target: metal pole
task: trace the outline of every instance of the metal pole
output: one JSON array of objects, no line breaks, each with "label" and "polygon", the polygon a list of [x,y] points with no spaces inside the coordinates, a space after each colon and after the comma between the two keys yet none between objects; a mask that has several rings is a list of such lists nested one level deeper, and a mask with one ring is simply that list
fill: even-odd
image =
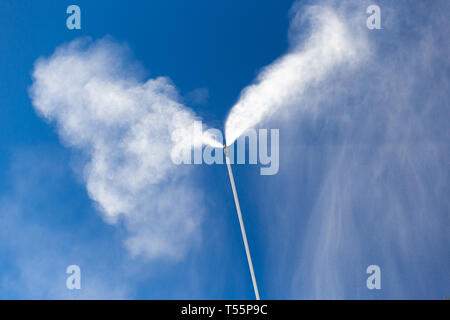
[{"label": "metal pole", "polygon": [[242,236],[246,252],[249,267],[251,275],[254,290],[256,298],[256,300],[260,300],[260,298],[256,280],[253,267],[251,256],[248,244],[246,234],[244,223],[242,217],[241,211],[237,194],[233,175],[231,167],[230,160],[228,152],[226,145],[225,144],[224,151],[229,175],[235,203],[239,220]]}]

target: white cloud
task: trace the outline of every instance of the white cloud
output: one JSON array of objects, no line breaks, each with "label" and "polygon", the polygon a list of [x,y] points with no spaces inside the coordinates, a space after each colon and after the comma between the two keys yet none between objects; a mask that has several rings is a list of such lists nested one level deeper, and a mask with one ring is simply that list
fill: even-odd
[{"label": "white cloud", "polygon": [[[448,122],[450,91],[448,56],[450,52],[447,42],[442,41],[449,29],[443,12],[448,12],[449,1],[437,1],[432,8],[425,4],[387,1],[379,4],[382,10],[382,31],[368,30],[365,25],[365,9],[371,2],[348,1],[346,7],[335,1],[322,1],[333,4],[333,10],[345,23],[352,34],[366,33],[373,53],[356,68],[341,68],[302,94],[302,105],[315,112],[285,112],[282,121],[270,123],[284,128],[280,143],[280,171],[272,185],[283,185],[282,189],[273,188],[269,194],[259,198],[272,235],[268,257],[266,285],[289,298],[353,299],[394,298],[441,298],[449,284],[448,277],[449,264],[448,255],[449,234],[444,227],[448,219],[449,160],[448,137]],[[371,264],[380,264],[382,275],[382,289],[379,293],[366,289],[366,267]],[[284,273],[286,277],[270,284],[273,273]],[[288,292],[279,288],[291,287]]]},{"label": "white cloud", "polygon": [[[349,31],[349,23],[329,7],[319,6],[304,7],[294,6],[291,12],[293,16],[289,33],[291,45],[290,51],[262,70],[258,76],[255,83],[247,87],[243,90],[239,99],[230,112],[226,124],[226,140],[229,145],[249,128],[269,119],[271,115],[275,113],[280,109],[294,105],[301,108],[308,108],[302,100],[302,96],[309,86],[317,85],[334,69],[342,65],[346,66],[355,64],[367,56],[367,42],[361,33],[357,33]],[[308,39],[304,41],[305,27],[310,23],[310,34]]]},{"label": "white cloud", "polygon": [[182,149],[191,139],[196,146],[201,146],[202,137],[193,137],[190,130],[195,117],[192,111],[180,103],[177,90],[168,78],[160,77],[143,81],[137,76],[139,67],[129,61],[127,50],[123,46],[106,39],[93,42],[83,39],[59,47],[51,57],[38,59],[33,74],[33,84],[30,91],[33,105],[40,115],[56,124],[62,140],[70,146],[83,151],[87,158],[84,170],[86,185],[89,195],[99,206],[106,220],[113,223],[123,216],[131,235],[126,244],[133,254],[144,254],[149,257],[165,256],[180,257],[195,237],[196,226],[200,223],[203,209],[200,204],[202,196],[188,181],[185,168],[176,167],[169,156],[173,148]]}]

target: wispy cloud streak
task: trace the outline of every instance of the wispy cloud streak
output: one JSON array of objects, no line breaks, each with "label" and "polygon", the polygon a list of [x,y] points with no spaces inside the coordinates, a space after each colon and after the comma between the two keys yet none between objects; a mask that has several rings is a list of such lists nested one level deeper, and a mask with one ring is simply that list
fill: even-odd
[{"label": "wispy cloud streak", "polygon": [[[302,112],[283,112],[271,123],[284,128],[280,149],[280,173],[275,183],[285,186],[282,190],[272,190],[271,196],[263,197],[264,218],[271,226],[272,234],[270,275],[277,271],[286,273],[285,284],[291,288],[285,297],[298,298],[430,298],[442,299],[449,284],[449,271],[448,248],[450,241],[448,230],[449,187],[449,132],[447,122],[449,115],[450,89],[448,56],[450,52],[449,42],[444,40],[449,28],[443,13],[450,9],[447,1],[437,1],[432,4],[388,1],[379,3],[382,10],[382,30],[368,30],[365,25],[365,8],[373,3],[352,1],[343,4],[333,1],[321,2],[336,14],[353,36],[363,34],[369,43],[370,53],[357,68],[341,67],[303,92],[300,107],[305,106]],[[366,267],[371,264],[380,265],[382,273],[382,290],[378,292],[366,289]],[[281,285],[278,278],[273,290]],[[293,264],[293,251],[297,262]]]}]

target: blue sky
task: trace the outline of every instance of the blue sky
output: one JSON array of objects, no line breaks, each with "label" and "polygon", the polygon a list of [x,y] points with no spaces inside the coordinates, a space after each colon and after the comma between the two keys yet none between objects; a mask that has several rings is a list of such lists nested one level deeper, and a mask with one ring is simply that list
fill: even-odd
[{"label": "blue sky", "polygon": [[[1,1],[0,6],[0,71],[0,178],[0,298],[25,298],[252,299],[253,291],[226,170],[222,165],[193,166],[182,180],[178,194],[193,199],[185,210],[198,223],[179,247],[177,257],[134,254],[127,246],[127,238],[142,231],[127,219],[119,219],[114,225],[105,221],[105,215],[86,189],[85,155],[65,140],[54,121],[45,120],[32,105],[30,90],[35,62],[40,57],[49,57],[61,45],[87,35],[93,42],[106,37],[120,48],[127,47],[123,63],[134,66],[133,73],[140,81],[161,76],[170,78],[184,103],[209,126],[223,129],[226,117],[242,89],[251,83],[261,69],[289,50],[288,34],[292,1],[226,1],[219,3],[208,1],[126,1],[77,1],[82,13],[82,30],[68,30],[65,25],[67,1]],[[371,2],[350,1],[343,5],[333,1],[322,1],[368,41],[370,49],[369,57],[354,68],[337,68],[324,80],[308,89],[300,106],[282,110],[265,123],[264,128],[280,128],[280,172],[273,176],[260,176],[258,166],[235,165],[235,176],[262,298],[277,299],[347,298],[351,299],[410,298],[440,299],[450,294],[449,217],[449,132],[447,126],[450,93],[446,10],[450,8],[447,2],[376,1],[382,11],[382,30],[365,29],[365,9]],[[65,288],[66,266],[78,264],[82,272],[82,289],[70,291]],[[365,269],[372,264],[380,265],[382,274],[382,290],[367,290]],[[153,191],[157,198],[148,200],[149,207],[163,199],[175,203],[180,200],[168,185]],[[166,210],[180,213],[184,218],[183,210],[169,205]],[[307,2],[299,2],[299,11],[306,10]],[[299,31],[300,38],[307,36],[309,29]]]}]

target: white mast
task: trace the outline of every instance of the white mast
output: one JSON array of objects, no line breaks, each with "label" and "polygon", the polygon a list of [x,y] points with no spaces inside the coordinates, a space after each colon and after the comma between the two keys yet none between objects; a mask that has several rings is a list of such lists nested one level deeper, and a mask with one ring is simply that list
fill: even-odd
[{"label": "white mast", "polygon": [[224,145],[224,151],[229,175],[235,203],[239,220],[242,236],[246,252],[249,267],[251,275],[254,290],[257,301],[261,299],[260,298],[256,280],[253,267],[251,256],[247,240],[245,228],[244,223],[242,217],[241,211],[237,194],[233,175],[229,156],[228,151],[226,145]]}]

